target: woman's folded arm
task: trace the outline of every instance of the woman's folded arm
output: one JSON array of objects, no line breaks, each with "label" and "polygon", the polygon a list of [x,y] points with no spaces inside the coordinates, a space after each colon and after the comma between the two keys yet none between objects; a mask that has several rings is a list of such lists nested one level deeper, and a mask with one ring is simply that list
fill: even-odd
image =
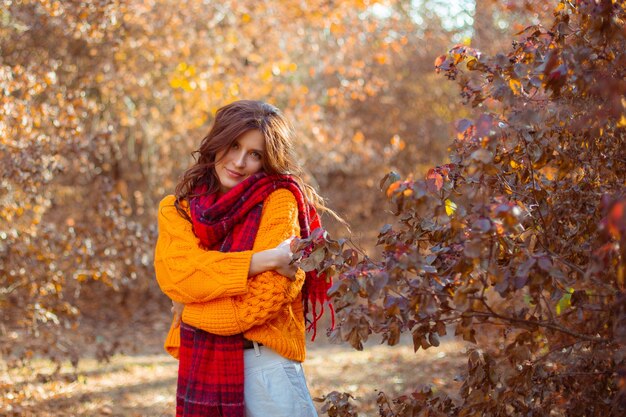
[{"label": "woman's folded arm", "polygon": [[175,197],[171,194],[160,201],[158,217],[159,233],[155,251],[154,262],[156,278],[162,291],[173,300],[184,304],[205,302],[213,299],[244,294],[248,288],[248,279],[253,251],[231,252],[208,251],[201,248],[189,221],[181,216],[174,205]]},{"label": "woman's folded arm", "polygon": [[[183,314],[183,321],[191,325],[212,333],[224,335],[234,334],[243,332],[272,318],[298,297],[306,276],[302,270],[298,270],[294,279],[283,276],[275,271],[266,271],[249,279],[247,291],[243,294],[232,296],[227,296],[200,303],[193,303],[186,305]],[[298,208],[295,198],[291,192],[283,189],[279,189],[270,195],[264,203],[263,213],[253,250],[259,251],[275,247],[289,237],[299,235],[300,231],[298,220]]]}]

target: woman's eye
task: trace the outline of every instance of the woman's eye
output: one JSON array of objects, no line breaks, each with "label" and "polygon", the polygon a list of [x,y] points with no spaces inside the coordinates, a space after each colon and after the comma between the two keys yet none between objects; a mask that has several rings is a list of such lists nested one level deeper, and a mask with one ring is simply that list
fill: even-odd
[{"label": "woman's eye", "polygon": [[252,152],[251,154],[254,158],[258,160],[261,159],[261,154],[257,152]]},{"label": "woman's eye", "polygon": [[231,147],[233,149],[237,149],[239,148],[239,144],[237,143],[233,143]]}]

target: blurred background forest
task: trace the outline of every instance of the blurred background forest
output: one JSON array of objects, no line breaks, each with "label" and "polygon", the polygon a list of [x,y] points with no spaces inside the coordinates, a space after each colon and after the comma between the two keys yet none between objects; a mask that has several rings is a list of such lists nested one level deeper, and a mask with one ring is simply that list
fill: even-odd
[{"label": "blurred background forest", "polygon": [[[168,323],[169,303],[156,286],[151,262],[156,238],[156,211],[159,200],[173,190],[180,174],[192,163],[191,154],[209,128],[215,111],[229,102],[243,98],[264,100],[282,108],[297,130],[300,160],[310,180],[352,227],[354,241],[372,253],[381,226],[394,220],[380,187],[380,179],[392,169],[406,177],[423,178],[430,167],[448,162],[449,146],[457,135],[459,119],[474,117],[474,109],[465,105],[459,86],[434,71],[435,60],[455,45],[471,46],[487,54],[510,51],[514,35],[530,25],[551,24],[557,1],[532,0],[395,0],[231,1],[189,0],[1,0],[0,5],[0,311],[0,351],[8,367],[39,357],[76,362],[82,357],[107,358],[117,352],[159,352]],[[327,219],[332,235],[346,235],[346,230]]]}]

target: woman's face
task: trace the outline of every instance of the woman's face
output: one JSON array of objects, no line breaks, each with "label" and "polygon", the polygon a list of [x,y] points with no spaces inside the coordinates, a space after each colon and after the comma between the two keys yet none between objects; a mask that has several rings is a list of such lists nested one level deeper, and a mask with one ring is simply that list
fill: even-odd
[{"label": "woman's face", "polygon": [[216,155],[215,171],[219,180],[221,193],[225,193],[250,176],[262,170],[263,160],[265,149],[265,140],[263,134],[258,130],[250,130],[241,135],[229,148],[219,152]]}]

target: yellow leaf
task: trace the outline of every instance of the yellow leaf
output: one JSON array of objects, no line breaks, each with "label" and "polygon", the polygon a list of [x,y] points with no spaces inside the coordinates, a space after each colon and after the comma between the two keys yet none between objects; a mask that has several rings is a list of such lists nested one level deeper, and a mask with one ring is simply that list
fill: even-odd
[{"label": "yellow leaf", "polygon": [[571,296],[573,292],[573,288],[568,288],[567,290],[568,292],[563,295],[557,303],[555,309],[557,315],[561,314],[566,310],[571,307]]},{"label": "yellow leaf", "polygon": [[241,18],[242,23],[249,23],[251,21],[251,17],[248,13],[244,13]]},{"label": "yellow leaf", "polygon": [[446,199],[445,202],[445,209],[446,213],[448,216],[452,216],[452,214],[454,214],[457,208],[456,204],[449,199]]},{"label": "yellow leaf", "polygon": [[330,32],[334,35],[340,35],[344,33],[344,27],[340,24],[332,22],[330,26]]},{"label": "yellow leaf", "polygon": [[623,128],[621,127],[626,127],[626,115],[622,114],[620,119],[617,124],[617,127]]},{"label": "yellow leaf", "polygon": [[265,82],[269,81],[272,77],[273,76],[271,68],[267,68],[261,75],[261,79]]},{"label": "yellow leaf", "polygon": [[180,79],[178,78],[172,78],[170,81],[170,86],[173,88],[179,88],[181,85]]},{"label": "yellow leaf", "polygon": [[182,84],[182,88],[186,91],[192,91],[194,88],[195,90],[195,82],[194,84],[190,83],[188,79],[184,79]]},{"label": "yellow leaf", "polygon": [[519,94],[521,90],[521,82],[518,80],[514,79],[510,79],[509,84],[510,87],[514,94]]},{"label": "yellow leaf", "polygon": [[233,83],[229,88],[229,92],[231,96],[238,96],[239,94],[239,88],[237,84],[235,83]]}]

